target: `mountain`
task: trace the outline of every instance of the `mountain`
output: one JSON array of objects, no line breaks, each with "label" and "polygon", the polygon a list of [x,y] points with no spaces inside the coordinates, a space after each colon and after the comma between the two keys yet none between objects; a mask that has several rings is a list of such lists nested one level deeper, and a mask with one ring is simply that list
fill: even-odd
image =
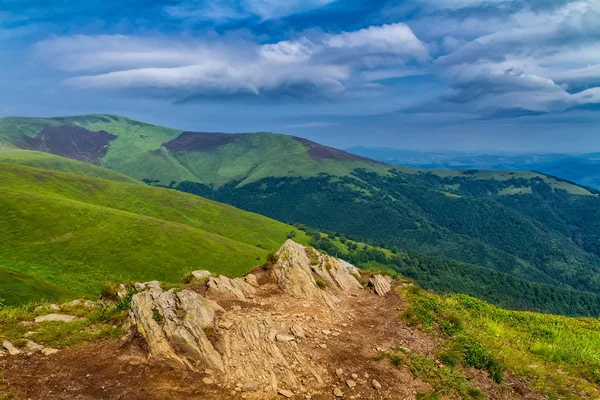
[{"label": "mountain", "polygon": [[[155,185],[166,186],[228,204],[289,223],[301,223],[312,229],[381,248],[413,255],[411,263],[389,262],[386,266],[411,277],[428,288],[472,294],[509,307],[577,315],[600,314],[600,199],[596,191],[553,176],[526,171],[444,170],[416,169],[386,164],[295,137],[268,133],[236,134],[186,132],[150,125],[117,116],[93,115],[53,119],[7,118],[0,120],[0,140],[5,148],[22,148],[53,153],[89,162]],[[513,294],[513,303],[494,293],[482,291],[480,287],[490,287]],[[318,232],[309,231],[313,243],[321,240]],[[547,296],[553,287],[561,295]],[[262,243],[256,238],[250,244]],[[464,284],[467,272],[470,280]]]},{"label": "mountain", "polygon": [[536,153],[508,154],[496,155],[498,154],[454,152],[425,152],[379,147],[354,147],[346,150],[351,153],[374,159],[382,162],[418,168],[433,169],[476,169],[499,170],[532,170],[559,177],[591,188],[600,189],[600,156],[596,153],[580,154],[576,155],[566,154],[540,154]]},{"label": "mountain", "polygon": [[0,118],[0,147],[41,151],[95,164],[122,173],[139,180],[147,180],[164,185],[186,181],[221,186],[231,181],[254,182],[266,177],[300,176],[304,177],[315,176],[323,172],[335,175],[348,175],[354,168],[364,168],[371,171],[385,171],[385,167],[374,161],[296,137],[269,133],[241,134],[237,135],[207,132],[188,132],[147,124],[121,117],[109,115],[90,115],[77,117],[55,118]]},{"label": "mountain", "polygon": [[[184,272],[201,267],[233,276],[241,275],[266,259],[269,252],[276,250],[293,230],[291,226],[226,205],[177,191],[153,187],[140,183],[129,183],[130,178],[84,163],[39,153],[0,156],[0,234],[0,296],[7,304],[17,304],[28,300],[73,298],[85,294],[98,294],[104,282],[151,279],[178,281]],[[51,166],[57,171],[26,166],[21,163]],[[88,175],[101,175],[115,180],[99,179]],[[306,241],[302,232],[298,232],[297,240]],[[81,175],[58,171],[77,170]],[[7,163],[8,159],[16,160],[19,164]]]}]

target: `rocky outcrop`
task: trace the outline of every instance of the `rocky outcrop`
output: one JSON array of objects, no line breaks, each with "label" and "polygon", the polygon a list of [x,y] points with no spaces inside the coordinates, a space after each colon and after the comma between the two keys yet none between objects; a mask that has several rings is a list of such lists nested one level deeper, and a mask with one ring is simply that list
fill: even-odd
[{"label": "rocky outcrop", "polygon": [[341,300],[337,297],[340,293],[363,289],[361,285],[353,275],[356,273],[353,266],[347,263],[329,256],[321,254],[292,241],[288,240],[275,255],[275,260],[271,266],[271,276],[277,283],[282,291],[294,297],[320,302],[326,304],[331,308]]},{"label": "rocky outcrop", "polygon": [[372,287],[375,293],[380,296],[384,296],[391,291],[391,284],[393,280],[388,276],[379,275],[375,275],[369,279],[369,283]]},{"label": "rocky outcrop", "polygon": [[151,360],[194,370],[199,370],[204,367],[224,371],[223,362],[220,355],[215,349],[208,336],[214,330],[216,314],[225,311],[217,304],[194,292],[187,290],[176,292],[172,290],[166,292],[159,288],[154,287],[133,296],[131,305],[130,318],[137,331],[147,342]]},{"label": "rocky outcrop", "polygon": [[39,316],[34,319],[35,324],[36,323],[49,322],[60,322],[69,323],[74,321],[77,320],[77,317],[69,315],[59,314],[49,314],[47,315]]},{"label": "rocky outcrop", "polygon": [[[329,319],[341,317],[335,312],[335,305],[352,292],[363,290],[355,276],[359,271],[353,266],[288,240],[275,256],[275,261],[265,269],[257,269],[260,279],[254,274],[234,279],[223,276],[207,276],[203,273],[199,275],[206,279],[206,297],[190,290],[164,291],[155,284],[143,284],[144,290],[133,296],[130,314],[132,325],[148,345],[150,360],[200,372],[206,369],[221,372],[204,379],[216,383],[235,384],[236,390],[251,393],[258,391],[289,394],[309,383],[313,386],[324,385],[321,377],[327,375],[327,370],[301,351],[299,345],[310,341],[312,348],[327,348],[323,341],[338,334],[307,315],[284,316],[274,311],[266,312],[263,307],[279,308],[283,303],[295,304],[298,298],[308,300],[303,307],[313,307]],[[236,300],[246,304],[229,304],[227,312],[215,302]],[[268,307],[263,293],[279,296]]]},{"label": "rocky outcrop", "polygon": [[249,299],[255,296],[256,292],[255,286],[257,285],[256,278],[252,275],[248,275],[247,277],[234,279],[223,276],[209,278],[208,283],[208,293],[213,296],[228,299],[232,299],[246,302]]}]

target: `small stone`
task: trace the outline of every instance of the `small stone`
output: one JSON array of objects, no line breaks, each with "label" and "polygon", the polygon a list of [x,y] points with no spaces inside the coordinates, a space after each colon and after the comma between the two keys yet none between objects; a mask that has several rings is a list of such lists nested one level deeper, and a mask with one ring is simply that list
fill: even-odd
[{"label": "small stone", "polygon": [[247,381],[242,387],[242,392],[255,392],[261,389],[261,384],[255,381]]},{"label": "small stone", "polygon": [[206,279],[212,276],[212,274],[210,271],[204,270],[200,270],[196,271],[193,271],[192,274],[193,278],[199,280]]},{"label": "small stone", "polygon": [[241,309],[241,306],[237,305],[235,305],[231,307],[231,310],[234,311],[241,311],[242,307]]},{"label": "small stone", "polygon": [[75,316],[59,314],[51,314],[47,315],[41,316],[35,318],[34,322],[36,323],[49,322],[62,322],[69,323],[74,321],[77,319]]},{"label": "small stone", "polygon": [[27,350],[35,352],[40,351],[44,349],[44,346],[41,345],[34,342],[30,340],[27,340],[26,343],[25,348],[26,346]]},{"label": "small stone", "polygon": [[275,341],[276,339],[277,334],[276,330],[272,329],[271,328],[268,334],[268,339],[271,341]]},{"label": "small stone", "polygon": [[382,386],[377,380],[373,379],[371,383],[373,388],[376,390],[380,390],[382,387]]},{"label": "small stone", "polygon": [[340,398],[344,397],[344,395],[341,389],[336,387],[333,391],[334,396]]},{"label": "small stone", "polygon": [[348,387],[352,389],[356,387],[356,382],[352,380],[347,380],[346,383]]},{"label": "small stone", "polygon": [[340,368],[339,368],[335,370],[336,375],[339,377],[341,377],[343,374],[343,370]]},{"label": "small stone", "polygon": [[202,382],[206,385],[213,385],[215,383],[213,379],[208,377],[204,377],[202,380]]},{"label": "small stone", "polygon": [[9,355],[13,356],[17,355],[22,354],[22,351],[17,348],[9,341],[4,341],[3,344],[4,349],[5,349],[8,351]]},{"label": "small stone", "polygon": [[295,325],[290,328],[290,331],[295,337],[300,338],[306,338],[306,334],[305,331],[302,327]]},{"label": "small stone", "polygon": [[42,354],[46,356],[54,355],[55,354],[59,352],[59,350],[52,348],[43,348],[45,349],[41,350]]},{"label": "small stone", "polygon": [[322,333],[325,335],[330,335],[331,333],[331,331],[329,330],[324,330],[326,329],[322,330]]},{"label": "small stone", "polygon": [[60,306],[56,304],[51,304],[49,307],[49,309],[56,311],[56,310],[60,310]]},{"label": "small stone", "polygon": [[292,391],[284,389],[280,389],[278,392],[278,394],[287,398],[290,398],[294,396],[294,393]]},{"label": "small stone", "polygon": [[326,349],[327,347],[327,345],[323,343],[318,345],[320,346],[319,347],[323,349]]},{"label": "small stone", "polygon": [[351,374],[352,379],[354,380],[358,379],[358,375],[354,373],[355,374]]},{"label": "small stone", "polygon": [[295,340],[295,337],[291,335],[283,334],[277,334],[276,336],[276,340],[279,342],[289,342]]},{"label": "small stone", "polygon": [[33,331],[29,331],[25,333],[24,336],[25,337],[30,337],[36,334],[38,332]]}]

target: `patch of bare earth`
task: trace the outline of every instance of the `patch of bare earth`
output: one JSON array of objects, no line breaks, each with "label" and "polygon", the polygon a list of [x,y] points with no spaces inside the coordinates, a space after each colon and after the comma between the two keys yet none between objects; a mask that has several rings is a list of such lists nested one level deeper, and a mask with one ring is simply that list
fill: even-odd
[{"label": "patch of bare earth", "polygon": [[[315,367],[316,375],[303,378],[299,387],[294,389],[293,399],[335,399],[334,389],[346,399],[415,399],[418,391],[431,391],[431,385],[414,377],[404,368],[397,368],[388,360],[374,360],[380,350],[401,347],[433,358],[441,339],[410,327],[397,317],[405,306],[395,289],[382,298],[369,290],[357,291],[342,298],[343,302],[333,310],[318,303],[296,299],[284,294],[265,272],[257,271],[259,283],[256,294],[247,302],[213,298],[226,310],[225,318],[239,320],[266,317],[292,325],[302,325],[307,337],[297,340],[297,351]],[[256,399],[285,398],[276,392],[243,392],[241,386],[244,382],[225,382],[211,378],[212,371],[194,372],[178,369],[172,369],[149,363],[144,341],[135,339],[122,346],[118,340],[91,344],[79,349],[65,350],[52,356],[45,357],[41,355],[6,357],[0,361],[0,373],[6,383],[0,387],[0,395],[11,392],[18,399],[141,399],[224,399],[247,398]],[[493,382],[482,371],[466,371],[472,385],[482,388],[491,399],[533,398],[524,384],[509,376],[506,383],[499,385]],[[380,389],[373,388],[373,379],[382,384]],[[244,363],[244,357],[241,353],[237,359],[239,363]]]}]

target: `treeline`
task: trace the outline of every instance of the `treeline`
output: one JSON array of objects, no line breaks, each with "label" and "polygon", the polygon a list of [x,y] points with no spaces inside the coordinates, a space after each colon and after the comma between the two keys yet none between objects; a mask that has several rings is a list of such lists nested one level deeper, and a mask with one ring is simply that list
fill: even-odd
[{"label": "treeline", "polygon": [[340,234],[329,232],[329,236],[344,244],[349,250],[344,252],[330,238],[302,225],[296,225],[300,229],[306,231],[311,237],[310,244],[322,252],[341,258],[361,268],[368,268],[377,265],[383,266],[413,280],[425,289],[432,289],[439,293],[461,293],[471,295],[507,309],[525,310],[573,316],[600,316],[600,296],[593,293],[582,292],[567,288],[530,282],[485,267],[438,258],[412,252],[401,251],[396,248],[389,250],[370,245],[360,245]]}]

